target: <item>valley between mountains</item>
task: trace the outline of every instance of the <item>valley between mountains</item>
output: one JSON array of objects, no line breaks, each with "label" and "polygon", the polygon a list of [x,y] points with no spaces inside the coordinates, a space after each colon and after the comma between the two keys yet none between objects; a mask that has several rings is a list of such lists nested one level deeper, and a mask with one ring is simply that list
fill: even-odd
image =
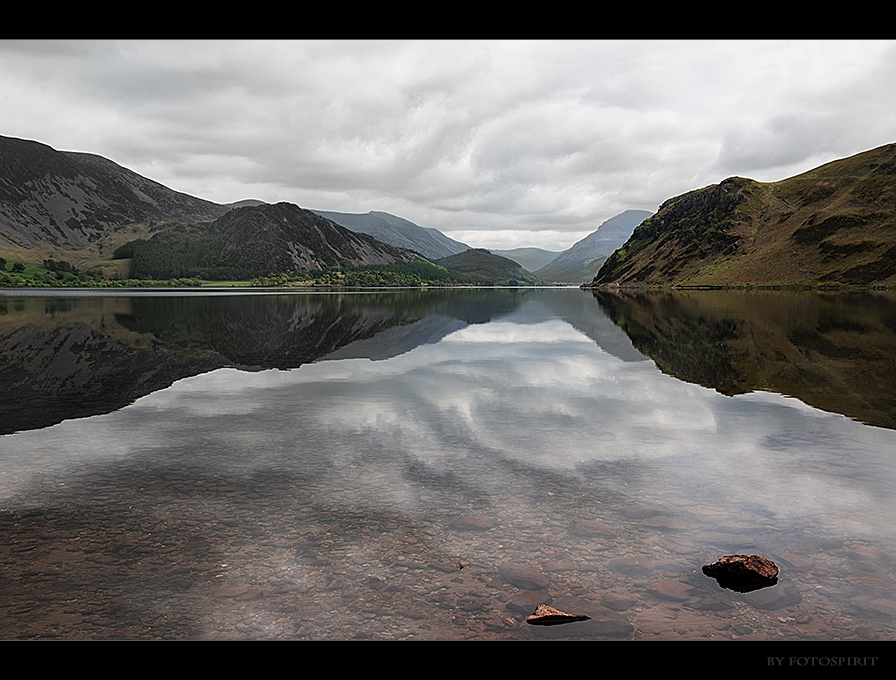
[{"label": "valley between mountains", "polygon": [[765,287],[896,286],[896,143],[861,153],[778,182],[762,183],[738,176],[666,200],[655,213],[629,209],[598,226],[595,231],[562,253],[529,247],[503,251],[472,248],[437,231],[384,212],[355,214],[306,209],[291,203],[270,204],[248,199],[223,206],[175,191],[95,154],[59,151],[35,141],[0,136],[0,286],[121,286],[222,284],[343,287],[495,285],[509,286],[580,285],[587,287]]}]

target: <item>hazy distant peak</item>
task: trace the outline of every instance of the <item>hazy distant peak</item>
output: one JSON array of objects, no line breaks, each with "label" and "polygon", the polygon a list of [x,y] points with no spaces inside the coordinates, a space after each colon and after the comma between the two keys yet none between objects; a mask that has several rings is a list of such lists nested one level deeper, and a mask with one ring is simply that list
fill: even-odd
[{"label": "hazy distant peak", "polygon": [[549,281],[571,283],[583,283],[591,281],[602,265],[611,254],[625,243],[639,224],[652,215],[650,211],[638,210],[627,210],[603,222],[596,230],[561,253],[547,265],[535,271],[538,276]]},{"label": "hazy distant peak", "polygon": [[370,211],[364,214],[314,210],[312,211],[353,231],[370,235],[379,240],[392,246],[414,250],[430,260],[438,259],[463,252],[470,247],[465,244],[455,241],[436,229],[417,225],[410,221],[381,211]]}]

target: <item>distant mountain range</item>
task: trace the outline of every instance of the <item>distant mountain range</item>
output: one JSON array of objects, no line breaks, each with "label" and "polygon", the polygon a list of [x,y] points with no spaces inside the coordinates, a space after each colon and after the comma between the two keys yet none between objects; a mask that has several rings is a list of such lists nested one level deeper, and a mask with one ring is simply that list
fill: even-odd
[{"label": "distant mountain range", "polygon": [[[417,253],[430,261],[489,272],[505,281],[534,281],[598,285],[713,286],[749,285],[896,284],[896,145],[889,145],[828,164],[789,179],[765,184],[738,177],[666,200],[653,217],[648,211],[628,210],[605,222],[593,233],[560,254],[535,248],[491,251],[492,261],[482,267],[486,251],[473,249],[438,232],[384,212],[358,214],[305,210],[289,203],[270,205],[252,198],[224,206],[177,192],[94,154],[57,151],[38,142],[0,136],[0,257],[35,250],[34,262],[65,256],[82,268],[112,266],[111,253],[135,255],[131,264],[146,271],[199,271],[224,277],[225,272],[278,271],[410,262]],[[506,259],[521,265],[519,271],[507,269]],[[400,276],[417,276],[419,272],[403,269]]]},{"label": "distant mountain range", "polygon": [[550,263],[560,255],[562,251],[553,251],[532,247],[522,247],[508,250],[500,250],[492,249],[489,251],[496,255],[510,259],[518,263],[530,272],[534,272]]},{"label": "distant mountain range", "polygon": [[[472,249],[433,261],[427,260],[414,251],[389,245],[367,234],[350,230],[318,214],[289,203],[276,203],[232,209],[213,222],[187,226],[176,226],[157,233],[150,239],[136,239],[117,248],[112,257],[132,259],[130,276],[158,279],[197,278],[209,280],[236,280],[265,279],[264,285],[277,285],[290,281],[319,282],[323,285],[386,285],[432,283],[480,285],[540,285],[544,282],[516,263],[483,250]],[[274,276],[288,279],[266,282]],[[389,271],[393,277],[383,277]]]},{"label": "distant mountain range", "polygon": [[314,210],[318,214],[353,231],[370,235],[383,242],[399,248],[406,248],[418,252],[428,259],[435,260],[460,253],[470,249],[468,245],[451,239],[436,229],[422,227],[402,218],[383,212],[372,211],[365,214],[359,214]]},{"label": "distant mountain range", "polygon": [[[581,284],[592,279],[606,259],[630,237],[635,227],[652,214],[648,211],[628,210],[603,223],[597,230],[565,251],[551,251],[530,246],[507,250],[487,249],[491,254],[517,263],[541,282]],[[355,214],[316,210],[314,212],[354,231],[368,234],[392,246],[414,250],[435,262],[471,250],[470,246],[451,239],[435,229],[422,227],[402,218],[382,212]],[[490,268],[501,267],[495,260]],[[481,254],[483,249],[474,249]]]},{"label": "distant mountain range", "polygon": [[654,216],[644,221],[625,244],[610,257],[593,280],[592,285],[659,286],[823,285],[827,284],[896,285],[896,144],[890,144],[827,164],[783,181],[764,183],[738,177],[666,200]]},{"label": "distant mountain range", "polygon": [[[35,141],[0,136],[0,246],[18,252],[41,248],[36,260],[46,259],[46,247],[55,248],[52,257],[70,257],[86,267],[98,264],[84,261],[84,257],[130,259],[130,276],[158,278],[249,278],[279,272],[317,271],[348,264],[357,268],[414,261],[413,251],[434,262],[472,250],[465,244],[453,240],[434,229],[421,227],[399,217],[376,211],[361,215],[323,211],[312,212],[290,203],[269,204],[251,198],[223,206],[172,190],[104,158],[90,154],[59,151]],[[467,256],[445,262],[460,275],[448,278],[457,282],[480,283],[522,281],[543,283],[516,264],[475,250]],[[424,269],[424,280],[439,268]]]},{"label": "distant mountain range", "polygon": [[[458,267],[458,271],[497,276],[503,281],[556,281],[580,283],[593,275],[584,263],[597,256],[581,242],[564,254],[531,247],[492,252],[493,258],[432,228],[423,227],[403,218],[377,211],[358,214],[280,206],[275,208],[257,199],[245,199],[224,206],[177,192],[104,158],[91,154],[59,151],[35,141],[0,136],[0,245],[28,250],[49,245],[57,249],[52,258],[70,254],[84,268],[101,263],[83,261],[92,257],[131,257],[131,275],[170,278],[203,275],[219,276],[278,271],[314,270],[347,261],[357,266],[407,260],[398,250],[412,250],[431,261]],[[351,244],[343,229],[374,238]],[[543,277],[531,273],[560,258],[564,259]],[[597,240],[607,249],[609,220]],[[615,235],[618,247],[629,234]],[[446,259],[473,250],[464,258]]]}]

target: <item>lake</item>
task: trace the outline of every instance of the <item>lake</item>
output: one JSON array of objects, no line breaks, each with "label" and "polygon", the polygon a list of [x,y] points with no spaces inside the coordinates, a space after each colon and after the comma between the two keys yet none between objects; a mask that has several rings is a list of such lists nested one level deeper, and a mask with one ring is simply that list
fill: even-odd
[{"label": "lake", "polygon": [[[498,640],[565,639],[640,640],[896,640],[896,297],[886,293],[674,292],[629,294],[562,289],[445,289],[374,292],[6,290],[0,292],[0,639],[109,639]],[[728,554],[762,554],[780,568],[778,584],[744,593],[723,588],[700,568]],[[590,619],[561,625],[533,626],[525,621],[540,603]]]}]

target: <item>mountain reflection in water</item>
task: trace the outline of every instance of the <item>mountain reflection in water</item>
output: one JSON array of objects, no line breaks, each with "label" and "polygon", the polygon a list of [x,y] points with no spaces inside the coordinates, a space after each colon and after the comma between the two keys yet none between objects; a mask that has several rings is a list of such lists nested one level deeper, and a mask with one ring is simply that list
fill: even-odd
[{"label": "mountain reflection in water", "polygon": [[[893,639],[896,451],[892,401],[880,386],[892,375],[893,307],[887,296],[702,295],[620,296],[566,289],[349,293],[109,295],[5,291],[0,298],[1,418],[0,443],[0,638],[421,639]],[[723,590],[700,567],[734,553],[763,554],[781,567],[778,585],[746,594]],[[542,603],[590,620],[535,628],[524,621]],[[809,373],[818,379],[806,387],[796,377]]]},{"label": "mountain reflection in water", "polygon": [[653,360],[661,370],[680,379],[714,388],[727,396],[761,390],[792,396],[823,410],[840,413],[872,425],[896,429],[896,296],[888,292],[825,293],[701,291],[676,291],[629,293],[595,291],[594,296],[613,321],[624,329],[638,349]]}]

